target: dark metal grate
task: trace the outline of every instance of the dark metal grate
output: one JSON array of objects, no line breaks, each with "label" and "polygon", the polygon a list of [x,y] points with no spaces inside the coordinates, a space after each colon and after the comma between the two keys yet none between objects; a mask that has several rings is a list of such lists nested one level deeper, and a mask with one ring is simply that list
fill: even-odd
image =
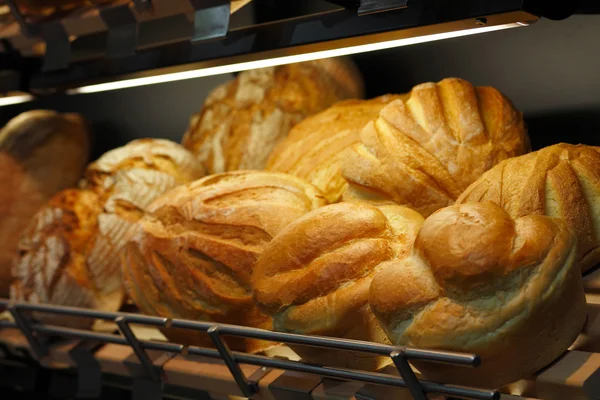
[{"label": "dark metal grate", "polygon": [[[243,394],[250,398],[257,390],[255,384],[249,381],[240,368],[239,363],[319,375],[324,377],[397,387],[407,388],[416,400],[425,400],[428,393],[472,399],[491,400],[500,398],[496,391],[485,391],[441,384],[418,379],[408,364],[410,360],[455,364],[459,367],[477,367],[481,360],[475,355],[416,349],[346,339],[275,332],[249,327],[165,318],[118,312],[108,312],[40,304],[14,303],[5,299],[0,299],[0,306],[8,309],[16,322],[0,321],[0,328],[18,328],[26,338],[35,356],[41,360],[47,353],[47,348],[36,338],[37,334],[65,337],[131,346],[150,379],[157,380],[162,379],[145,350],[156,350],[179,354],[185,351],[190,354],[223,360]],[[357,351],[390,357],[397,368],[401,378],[387,374],[323,366],[231,351],[222,339],[223,335],[295,344],[347,351]],[[214,341],[216,349],[203,348],[164,342],[139,340],[130,328],[130,324],[160,327],[170,327],[205,332]],[[122,336],[57,326],[34,323],[25,318],[24,312],[34,312],[113,321],[118,326]]]}]

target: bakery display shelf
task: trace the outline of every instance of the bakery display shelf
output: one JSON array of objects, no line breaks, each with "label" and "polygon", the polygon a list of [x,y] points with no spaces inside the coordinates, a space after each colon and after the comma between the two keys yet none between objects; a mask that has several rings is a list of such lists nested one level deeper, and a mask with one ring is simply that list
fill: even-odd
[{"label": "bakery display shelf", "polygon": [[[410,360],[456,364],[456,368],[477,366],[479,359],[474,355],[396,347],[388,345],[326,337],[299,335],[238,326],[162,318],[128,313],[115,313],[55,306],[23,303],[12,303],[8,300],[0,300],[0,306],[7,308],[14,320],[0,320],[0,341],[6,341],[12,335],[14,341],[15,327],[33,358],[48,366],[69,362],[64,354],[74,350],[62,348],[73,339],[90,343],[99,365],[106,364],[111,357],[127,355],[135,355],[141,376],[150,382],[159,382],[175,368],[164,361],[175,355],[182,362],[189,362],[189,357],[194,356],[222,361],[221,369],[226,368],[237,389],[234,393],[246,397],[260,394],[260,382],[257,382],[256,371],[274,369],[303,374],[312,374],[325,378],[388,386],[394,388],[406,388],[415,399],[426,399],[428,393],[471,399],[499,399],[498,392],[452,386],[419,379],[408,364]],[[231,351],[223,340],[222,336],[233,336],[320,347],[345,351],[355,351],[390,356],[398,374],[360,371],[308,364],[298,361]],[[132,329],[134,325],[188,329],[204,332],[214,341],[216,349],[187,347],[173,343],[139,339]],[[30,312],[63,315],[79,318],[91,318],[108,321],[114,321],[120,334],[96,332],[29,322],[26,314]],[[41,338],[58,337],[66,340],[51,343]],[[187,366],[181,373],[193,374],[194,367]],[[108,370],[123,373],[122,368],[114,365]],[[212,374],[205,368],[200,368],[199,375]],[[164,363],[157,365],[157,361],[162,355]],[[248,366],[259,367],[248,371]],[[172,383],[176,378],[166,380]]]},{"label": "bakery display shelf", "polygon": [[[19,55],[6,66],[8,70],[23,71],[23,61],[29,66],[21,78],[21,90],[38,95],[57,92],[87,93],[93,90],[88,86],[140,79],[144,82],[157,76],[163,81],[235,72],[270,65],[277,65],[309,59],[351,54],[367,51],[366,47],[376,45],[385,48],[463,35],[470,30],[479,33],[512,27],[527,26],[543,17],[560,19],[572,14],[579,2],[543,2],[531,0],[507,0],[499,1],[463,0],[451,2],[436,0],[371,0],[353,1],[331,0],[307,0],[292,2],[269,0],[212,0],[208,2],[189,0],[140,0],[135,2],[119,2],[36,24],[13,23],[0,29],[0,37],[6,45],[4,53],[15,52]],[[95,87],[93,91],[109,89]]]}]

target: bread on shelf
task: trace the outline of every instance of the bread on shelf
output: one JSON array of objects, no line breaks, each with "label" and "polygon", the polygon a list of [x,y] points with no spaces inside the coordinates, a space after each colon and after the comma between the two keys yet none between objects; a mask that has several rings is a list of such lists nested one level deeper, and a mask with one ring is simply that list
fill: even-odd
[{"label": "bread on shelf", "polygon": [[395,100],[382,109],[379,118],[367,124],[360,134],[360,143],[356,144],[345,159],[342,169],[343,176],[350,183],[343,199],[362,199],[372,201],[391,201],[408,206],[427,216],[436,210],[453,203],[463,190],[486,171],[504,159],[520,155],[528,151],[529,145],[521,113],[516,110],[508,99],[492,87],[475,87],[463,79],[449,78],[436,83],[424,83],[414,87],[407,98]]},{"label": "bread on shelf", "polygon": [[347,155],[347,151],[355,144],[359,142],[359,133],[366,123],[377,119],[382,108],[394,100],[402,97],[399,95],[387,95],[368,100],[348,100],[339,102],[319,113],[305,119],[292,128],[288,136],[279,143],[273,151],[267,163],[267,170],[289,173],[307,180],[319,188],[327,198],[330,203],[338,202],[341,198],[347,185],[341,174],[341,166]]},{"label": "bread on shelf", "polygon": [[[157,197],[177,185],[202,176],[204,171],[192,154],[180,145],[166,140],[152,139],[140,139],[106,153],[88,167],[82,189],[67,190],[58,194],[38,212],[21,238],[13,273],[15,279],[11,289],[11,297],[15,300],[92,308],[113,311],[118,310],[123,300],[124,292],[120,268],[120,256],[129,236],[131,227],[143,215],[148,204]],[[66,321],[68,325],[86,326],[93,321],[83,319]]]},{"label": "bread on shelf", "polygon": [[372,309],[392,342],[397,345],[473,353],[481,356],[482,366],[467,370],[441,364],[419,362],[414,364],[427,379],[477,387],[496,388],[529,376],[557,359],[573,342],[581,331],[586,318],[586,307],[582,279],[576,260],[576,239],[563,220],[539,215],[529,215],[514,219],[493,202],[454,205],[439,210],[426,219],[418,235],[411,255],[386,267],[376,274],[371,284],[369,299]]},{"label": "bread on shelf", "polygon": [[[378,342],[389,343],[370,310],[368,302],[368,290],[373,275],[390,261],[408,254],[423,218],[416,211],[397,205],[386,205],[378,207],[362,203],[338,203],[314,210],[288,225],[266,247],[259,259],[252,277],[254,297],[261,308],[273,317],[273,326],[275,330],[295,333],[331,336]],[[390,358],[371,354],[330,350],[294,345],[289,346],[306,361],[328,365],[371,370],[375,370],[390,362]]]},{"label": "bread on shelf", "polygon": [[600,154],[597,147],[560,143],[523,156],[507,160],[501,163],[486,173],[461,194],[457,202],[462,203],[484,201],[492,201],[504,208],[513,218],[531,214],[539,214],[564,219],[578,237],[578,254],[577,261],[584,272],[600,263]]},{"label": "bread on shelf", "polygon": [[77,114],[61,114],[53,111],[35,110],[23,113],[9,121],[0,132],[0,186],[2,190],[0,197],[0,272],[0,297],[8,297],[11,278],[12,261],[17,251],[19,236],[27,227],[31,218],[54,194],[63,189],[75,186],[82,175],[89,156],[89,134],[87,126],[82,117]]},{"label": "bread on shelf", "polygon": [[359,72],[349,59],[335,58],[266,68],[242,72],[235,79],[216,88],[206,99],[200,113],[192,116],[188,129],[183,138],[182,144],[196,154],[209,173],[218,173],[228,171],[246,169],[263,169],[272,150],[278,142],[284,138],[292,127],[306,117],[321,111],[339,100],[362,97],[363,93],[363,83]]},{"label": "bread on shelf", "polygon": [[[312,210],[325,204],[324,197],[315,187],[291,175],[259,171],[239,171],[212,175],[176,188],[157,199],[149,206],[147,214],[136,226],[123,258],[123,275],[128,294],[144,313],[166,317],[236,324],[267,329],[271,328],[271,319],[258,310],[252,298],[250,278],[256,262],[265,247],[278,232],[295,219]],[[184,344],[211,345],[208,335],[198,332],[167,329],[163,331],[169,339]],[[225,337],[232,349],[255,352],[271,347],[272,343],[257,340]]]}]

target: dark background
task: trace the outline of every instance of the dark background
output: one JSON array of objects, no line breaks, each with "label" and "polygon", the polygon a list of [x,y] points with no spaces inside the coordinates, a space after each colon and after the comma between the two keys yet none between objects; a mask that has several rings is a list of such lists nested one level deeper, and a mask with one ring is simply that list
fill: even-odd
[{"label": "dark background", "polygon": [[[413,85],[426,81],[436,81],[449,76],[462,77],[477,85],[493,85],[512,99],[516,106],[524,112],[534,149],[562,141],[600,145],[600,15],[577,15],[563,21],[543,20],[527,28],[514,29],[357,55],[353,57],[364,75],[369,97],[391,92],[407,92]],[[207,93],[217,85],[232,76],[226,75],[92,94],[54,96],[32,102],[0,108],[0,123],[4,123],[20,112],[35,108],[45,108],[82,113],[92,124],[96,139],[95,155],[139,137],[163,137],[178,141],[185,130],[190,115],[199,110]]]}]

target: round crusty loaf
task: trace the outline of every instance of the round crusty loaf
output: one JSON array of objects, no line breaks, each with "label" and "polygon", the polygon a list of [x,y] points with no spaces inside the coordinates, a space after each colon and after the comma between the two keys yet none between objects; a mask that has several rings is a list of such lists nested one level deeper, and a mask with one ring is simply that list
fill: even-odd
[{"label": "round crusty loaf", "polygon": [[[257,309],[252,299],[250,277],[256,261],[269,241],[284,227],[298,217],[313,209],[324,205],[324,198],[316,188],[298,178],[285,174],[254,171],[238,171],[208,176],[170,191],[152,203],[147,214],[136,226],[135,232],[127,246],[122,264],[125,284],[128,293],[144,313],[166,317],[221,322],[271,329],[271,320]],[[169,329],[164,332],[170,339],[184,344],[211,345],[206,334]],[[233,349],[255,352],[271,345],[257,340],[228,338],[227,341]]]},{"label": "round crusty loaf", "polygon": [[578,237],[578,260],[584,272],[600,263],[600,155],[595,147],[562,143],[519,157],[507,160],[501,163],[486,173],[469,187],[458,199],[458,203],[485,201],[493,201],[504,209],[514,218],[532,214],[541,214],[564,219]]},{"label": "round crusty loaf", "polygon": [[378,119],[367,124],[360,134],[361,141],[348,153],[343,166],[343,176],[350,183],[343,199],[359,198],[379,201],[386,200],[409,206],[426,216],[438,209],[453,203],[463,190],[483,173],[504,159],[520,155],[528,151],[529,145],[521,113],[515,110],[510,101],[493,87],[475,87],[462,79],[450,78],[437,83],[424,83],[413,88],[407,100],[395,100],[382,110]]},{"label": "round crusty loaf", "polygon": [[242,72],[237,78],[216,88],[207,98],[200,113],[193,116],[187,131],[183,137],[182,144],[196,154],[210,174],[243,169],[263,169],[274,146],[287,135],[291,127],[306,117],[322,110],[339,100],[350,98],[363,97],[363,84],[359,72],[349,59],[340,58],[319,60],[296,64],[285,65]]},{"label": "round crusty loaf", "polygon": [[388,266],[375,276],[371,284],[369,301],[382,326],[393,343],[398,345],[474,353],[482,357],[482,366],[468,371],[448,365],[419,363],[414,364],[428,379],[480,387],[495,388],[529,376],[550,363],[563,353],[580,333],[586,318],[586,306],[581,275],[576,262],[576,239],[563,220],[536,215],[522,217],[515,220],[494,203],[473,203],[451,206],[438,211],[425,220],[415,242],[413,254]]},{"label": "round crusty loaf", "polygon": [[76,185],[82,174],[89,157],[89,133],[85,122],[78,114],[60,114],[53,111],[35,110],[23,113],[9,121],[0,132],[0,186],[2,190],[0,197],[0,272],[0,297],[8,297],[11,278],[12,262],[16,252],[20,234],[26,229],[30,220],[38,209],[42,206],[57,192],[68,187]]},{"label": "round crusty loaf", "polygon": [[[387,342],[385,335],[378,325],[368,305],[368,290],[373,275],[389,261],[405,255],[409,252],[423,218],[416,211],[397,205],[384,205],[379,208],[363,203],[339,203],[315,210],[294,221],[278,234],[266,248],[259,259],[252,277],[254,297],[260,306],[273,317],[274,330],[297,333],[323,335],[378,342]],[[389,358],[363,353],[345,352],[290,345],[304,360],[321,364],[363,369],[374,370],[388,363]]]},{"label": "round crusty loaf", "polygon": [[348,100],[339,102],[322,112],[303,120],[292,129],[287,137],[274,149],[267,163],[267,169],[291,174],[307,180],[319,188],[327,198],[330,203],[338,202],[346,188],[347,184],[341,174],[341,165],[350,147],[359,142],[359,134],[361,129],[367,122],[377,119],[382,108],[393,100],[402,98],[398,95],[387,95],[368,100]]},{"label": "round crusty loaf", "polygon": [[[120,269],[120,254],[128,239],[131,226],[141,218],[147,205],[157,197],[177,185],[202,176],[204,171],[191,153],[178,144],[164,140],[145,139],[131,142],[125,146],[108,152],[87,168],[83,190],[73,190],[60,193],[45,207],[40,210],[21,239],[20,254],[17,258],[13,274],[15,279],[11,296],[16,300],[78,306],[114,311],[120,307],[124,293]],[[73,323],[84,327],[92,321],[79,320]],[[77,284],[81,286],[78,291],[71,288]],[[39,291],[43,285],[45,290],[42,296]]]}]

